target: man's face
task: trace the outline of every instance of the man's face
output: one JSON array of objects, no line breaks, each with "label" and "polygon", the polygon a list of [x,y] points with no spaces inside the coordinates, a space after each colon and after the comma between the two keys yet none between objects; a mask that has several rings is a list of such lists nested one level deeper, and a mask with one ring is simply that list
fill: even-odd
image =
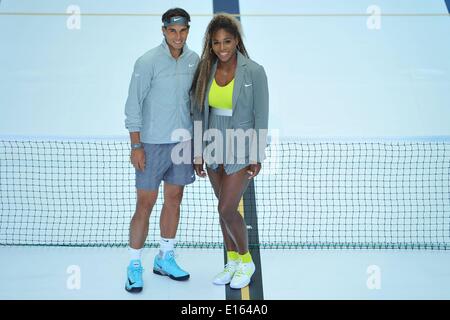
[{"label": "man's face", "polygon": [[171,26],[163,27],[162,30],[168,44],[171,48],[177,50],[181,50],[183,47],[186,41],[189,31],[189,27],[185,25],[173,25]]}]

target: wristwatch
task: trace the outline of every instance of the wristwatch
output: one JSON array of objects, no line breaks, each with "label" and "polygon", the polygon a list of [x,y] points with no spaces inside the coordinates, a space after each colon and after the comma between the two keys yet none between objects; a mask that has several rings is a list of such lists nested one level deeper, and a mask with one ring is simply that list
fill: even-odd
[{"label": "wristwatch", "polygon": [[139,149],[143,147],[142,143],[133,143],[135,144],[131,144],[131,148],[132,150],[137,149]]}]

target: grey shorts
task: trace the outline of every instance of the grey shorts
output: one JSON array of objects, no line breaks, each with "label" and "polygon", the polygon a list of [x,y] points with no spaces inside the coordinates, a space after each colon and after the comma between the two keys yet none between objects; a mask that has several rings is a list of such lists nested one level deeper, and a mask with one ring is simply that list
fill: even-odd
[{"label": "grey shorts", "polygon": [[[192,140],[183,142],[168,144],[151,144],[143,143],[145,154],[145,167],[143,171],[139,170],[135,170],[136,176],[136,189],[154,190],[158,189],[162,181],[164,181],[171,184],[183,186],[195,182],[195,175],[191,159],[192,151]],[[181,150],[189,150],[189,154],[183,154],[182,151],[177,154],[182,156],[185,161],[180,161],[181,157],[176,158],[175,163],[172,159],[172,149],[177,146],[177,151]]]}]

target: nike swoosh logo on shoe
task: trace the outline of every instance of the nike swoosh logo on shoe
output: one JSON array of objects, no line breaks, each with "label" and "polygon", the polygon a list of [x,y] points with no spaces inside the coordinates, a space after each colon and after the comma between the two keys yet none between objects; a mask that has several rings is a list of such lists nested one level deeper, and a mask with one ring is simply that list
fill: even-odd
[{"label": "nike swoosh logo on shoe", "polygon": [[129,285],[131,286],[135,284],[137,282],[133,282],[128,278]]}]

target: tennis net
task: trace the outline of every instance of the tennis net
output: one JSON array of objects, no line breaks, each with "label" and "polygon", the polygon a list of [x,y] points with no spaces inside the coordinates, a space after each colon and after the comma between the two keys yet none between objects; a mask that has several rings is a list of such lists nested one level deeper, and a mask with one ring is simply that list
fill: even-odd
[{"label": "tennis net", "polygon": [[[258,228],[257,238],[250,238],[250,245],[266,248],[391,248],[414,249],[450,249],[450,139],[430,139],[346,141],[285,139],[269,145],[263,168],[248,190],[255,201],[244,201],[244,216],[249,212],[256,213],[248,223]],[[134,170],[129,161],[129,143],[124,139],[74,139],[0,138],[0,245],[79,246],[127,246],[129,223],[135,208]],[[196,182],[186,187],[182,204],[177,245],[181,247],[216,248],[223,247],[217,211],[217,201],[208,180],[197,178]],[[162,187],[151,217],[147,247],[156,247],[159,237],[159,216],[162,206]]]}]

